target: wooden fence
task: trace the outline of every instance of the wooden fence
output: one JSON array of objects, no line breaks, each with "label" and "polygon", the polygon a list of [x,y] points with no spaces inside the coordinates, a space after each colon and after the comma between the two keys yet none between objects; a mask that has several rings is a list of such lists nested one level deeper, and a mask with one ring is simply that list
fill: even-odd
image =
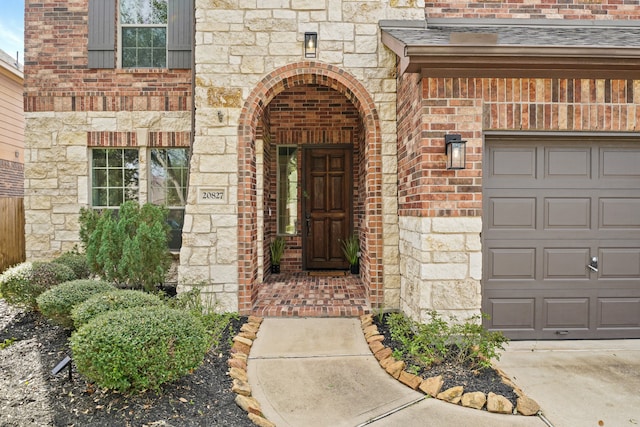
[{"label": "wooden fence", "polygon": [[8,267],[19,263],[25,261],[25,216],[23,198],[12,198],[0,197],[0,273]]}]

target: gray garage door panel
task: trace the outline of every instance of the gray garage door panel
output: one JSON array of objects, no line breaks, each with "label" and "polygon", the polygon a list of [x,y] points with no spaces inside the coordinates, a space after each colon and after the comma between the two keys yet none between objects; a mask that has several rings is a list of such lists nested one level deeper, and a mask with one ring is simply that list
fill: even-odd
[{"label": "gray garage door panel", "polygon": [[[600,297],[597,290],[582,291],[579,297],[526,297],[524,292],[516,292],[523,297],[504,298],[496,296],[496,292],[490,292],[486,299],[484,310],[491,318],[492,329],[501,330],[512,339],[590,339],[637,338],[640,331],[640,297]],[[546,295],[554,295],[553,291],[547,291]]]},{"label": "gray garage door panel", "polygon": [[626,329],[640,328],[640,298],[633,297],[627,298],[618,297],[616,298],[598,298],[598,308],[599,314],[597,324],[597,328],[602,331],[609,329]]},{"label": "gray garage door panel", "polygon": [[[601,229],[614,229],[619,228],[631,230],[636,230],[640,229],[640,198],[621,198],[603,197],[599,199],[600,224],[599,225]],[[640,168],[640,163],[637,167]]]},{"label": "gray garage door panel", "polygon": [[543,298],[543,311],[542,316],[544,330],[580,330],[587,331],[589,328],[589,320],[590,316],[589,312],[590,298],[587,296],[579,298]]},{"label": "gray garage door panel", "polygon": [[574,178],[587,179],[592,178],[591,167],[591,150],[587,148],[576,147],[572,148],[564,147],[544,147],[545,159],[545,178],[556,178],[565,179],[570,177]]},{"label": "gray garage door panel", "polygon": [[[636,140],[617,138],[529,138],[493,137],[486,140],[483,192],[483,311],[490,315],[486,327],[502,330],[513,339],[640,338],[640,137]],[[594,256],[598,259],[597,272],[587,268]]]}]

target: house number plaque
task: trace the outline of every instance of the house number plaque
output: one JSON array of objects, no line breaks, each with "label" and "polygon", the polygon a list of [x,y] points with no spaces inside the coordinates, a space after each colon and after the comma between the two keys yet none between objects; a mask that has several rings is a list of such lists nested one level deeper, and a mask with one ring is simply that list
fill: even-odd
[{"label": "house number plaque", "polygon": [[198,204],[211,204],[226,203],[227,199],[225,189],[217,188],[200,188],[198,194]]}]

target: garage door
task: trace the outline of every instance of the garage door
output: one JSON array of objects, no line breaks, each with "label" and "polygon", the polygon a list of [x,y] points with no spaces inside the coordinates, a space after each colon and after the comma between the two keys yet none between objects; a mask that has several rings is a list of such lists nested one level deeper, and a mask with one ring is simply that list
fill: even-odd
[{"label": "garage door", "polygon": [[491,316],[485,323],[491,329],[502,330],[511,339],[555,339],[640,338],[640,138],[630,139],[611,137],[505,137],[491,136],[485,140],[483,182],[483,311]]}]

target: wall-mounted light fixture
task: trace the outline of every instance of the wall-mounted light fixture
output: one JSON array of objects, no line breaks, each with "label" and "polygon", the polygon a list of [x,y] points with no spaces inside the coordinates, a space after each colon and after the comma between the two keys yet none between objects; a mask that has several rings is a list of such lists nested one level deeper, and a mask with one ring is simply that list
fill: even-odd
[{"label": "wall-mounted light fixture", "polygon": [[465,169],[466,157],[466,141],[461,140],[461,135],[457,134],[451,134],[449,135],[445,135],[445,142],[447,159],[446,166],[448,170],[454,170]]},{"label": "wall-mounted light fixture", "polygon": [[304,50],[305,58],[316,58],[317,52],[317,33],[308,32],[304,34]]}]

